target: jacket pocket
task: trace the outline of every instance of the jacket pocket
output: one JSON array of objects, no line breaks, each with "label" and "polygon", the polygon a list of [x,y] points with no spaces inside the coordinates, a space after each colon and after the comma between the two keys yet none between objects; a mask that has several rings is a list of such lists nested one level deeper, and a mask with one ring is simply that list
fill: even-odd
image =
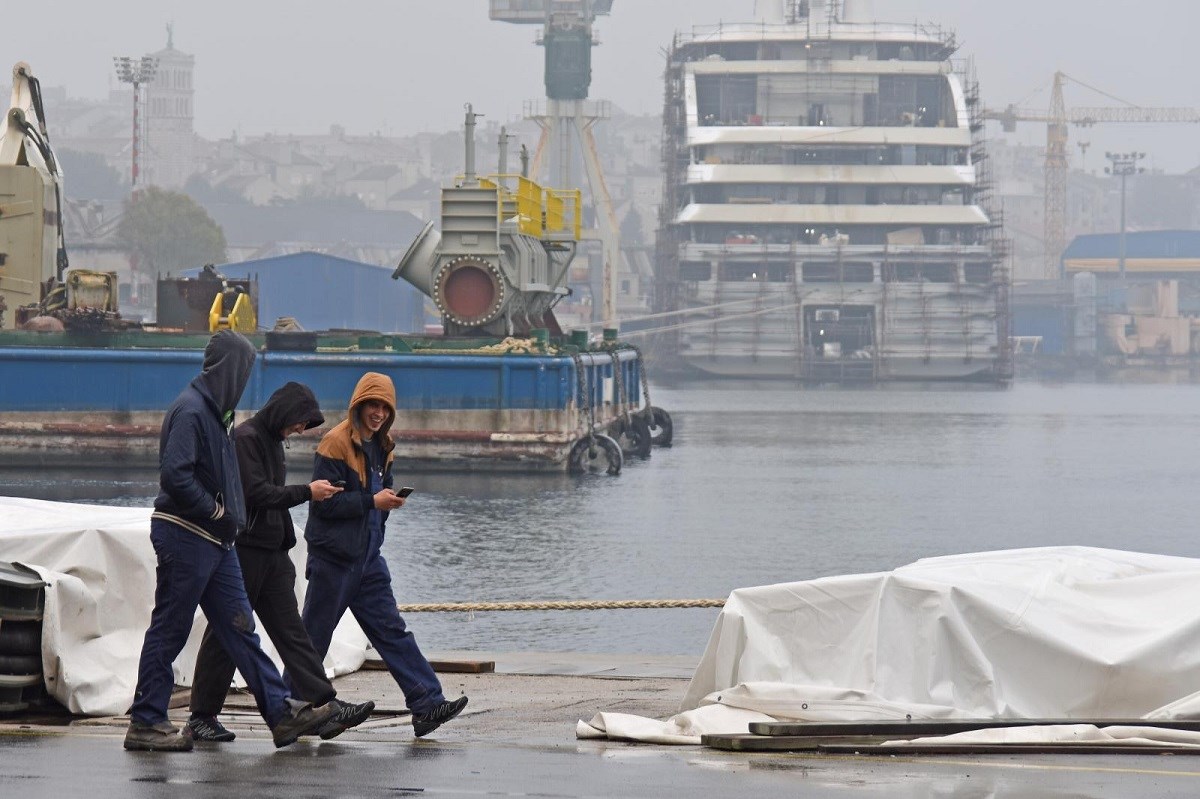
[{"label": "jacket pocket", "polygon": [[323,525],[318,528],[307,530],[306,537],[310,549],[318,549],[340,560],[353,561],[361,557],[365,550],[366,542],[366,532],[365,527],[355,529],[345,525]]}]

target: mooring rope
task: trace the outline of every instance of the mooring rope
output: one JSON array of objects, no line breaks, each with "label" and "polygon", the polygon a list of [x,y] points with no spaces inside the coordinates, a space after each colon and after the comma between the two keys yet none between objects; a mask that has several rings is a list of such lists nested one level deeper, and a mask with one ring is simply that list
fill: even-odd
[{"label": "mooring rope", "polygon": [[723,607],[726,599],[665,599],[661,600],[568,600],[489,602],[431,603],[399,604],[397,609],[402,613],[439,612],[531,611],[544,610],[587,610],[661,608],[692,608]]}]

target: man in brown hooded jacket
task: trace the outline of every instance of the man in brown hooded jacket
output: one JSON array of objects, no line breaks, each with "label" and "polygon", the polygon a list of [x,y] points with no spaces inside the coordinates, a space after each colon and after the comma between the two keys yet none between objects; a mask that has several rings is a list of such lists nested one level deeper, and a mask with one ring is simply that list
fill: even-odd
[{"label": "man in brown hooded jacket", "polygon": [[393,441],[388,433],[396,415],[395,387],[387,375],[369,372],[360,379],[354,391],[346,419],[329,431],[320,442],[314,460],[313,480],[326,480],[345,489],[311,505],[304,535],[308,545],[307,586],[302,618],[319,657],[326,655],[335,626],[349,608],[403,692],[412,714],[415,734],[422,737],[459,714],[468,702],[465,696],[447,702],[438,679],[398,611],[387,564],[380,551],[389,512],[401,508],[406,501],[392,490]]}]

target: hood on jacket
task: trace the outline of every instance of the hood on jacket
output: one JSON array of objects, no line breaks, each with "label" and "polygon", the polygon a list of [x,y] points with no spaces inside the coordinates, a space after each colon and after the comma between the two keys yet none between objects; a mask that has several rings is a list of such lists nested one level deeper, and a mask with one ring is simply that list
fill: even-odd
[{"label": "hood on jacket", "polygon": [[325,420],[319,409],[318,401],[310,388],[298,382],[289,382],[275,391],[254,417],[259,425],[277,438],[282,438],[282,430],[304,422],[305,430],[320,426]]},{"label": "hood on jacket", "polygon": [[254,347],[245,336],[230,330],[220,330],[211,337],[205,349],[202,370],[197,380],[200,386],[215,405],[223,422],[229,423],[247,384],[256,355]]},{"label": "hood on jacket", "polygon": [[350,422],[355,443],[361,445],[362,441],[370,436],[364,436],[365,429],[361,425],[358,412],[361,405],[369,400],[381,401],[387,406],[389,413],[379,431],[381,443],[385,452],[390,451],[393,445],[389,433],[396,416],[396,398],[394,385],[391,379],[386,375],[374,372],[367,372],[360,378],[352,396],[347,417]]}]

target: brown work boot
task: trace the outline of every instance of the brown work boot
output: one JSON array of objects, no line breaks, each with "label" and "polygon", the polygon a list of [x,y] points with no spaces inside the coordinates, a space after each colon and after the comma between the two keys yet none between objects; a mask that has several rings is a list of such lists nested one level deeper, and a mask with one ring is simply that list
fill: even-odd
[{"label": "brown work boot", "polygon": [[300,736],[314,733],[338,713],[340,708],[334,701],[315,708],[311,704],[290,698],[286,701],[288,706],[285,716],[271,729],[276,748],[281,748],[294,743]]},{"label": "brown work boot", "polygon": [[136,722],[130,722],[124,741],[124,749],[134,751],[157,751],[184,752],[191,751],[193,747],[193,742],[191,738],[180,734],[179,730],[168,722],[164,721],[153,725]]}]

